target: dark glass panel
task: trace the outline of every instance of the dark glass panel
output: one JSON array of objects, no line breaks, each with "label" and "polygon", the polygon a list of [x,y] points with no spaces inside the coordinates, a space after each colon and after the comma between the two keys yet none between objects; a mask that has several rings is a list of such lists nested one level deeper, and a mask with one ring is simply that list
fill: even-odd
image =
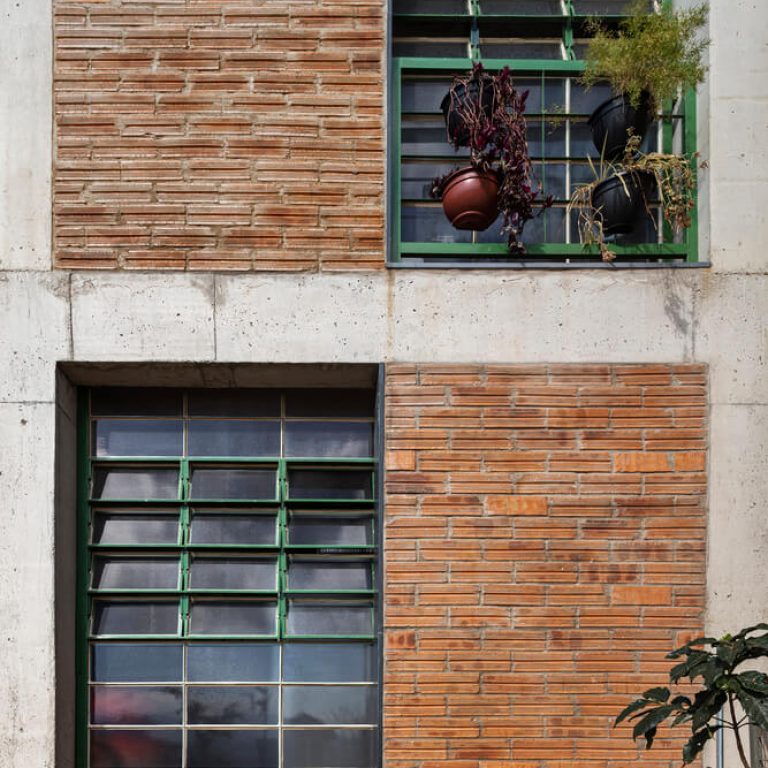
[{"label": "dark glass panel", "polygon": [[370,635],[373,631],[372,605],[363,603],[323,602],[290,600],[287,618],[287,628],[290,635]]},{"label": "dark glass panel", "polygon": [[233,643],[207,644],[193,643],[188,648],[188,679],[193,682],[271,682],[279,680],[279,648],[276,644],[268,643],[253,644],[247,643]]},{"label": "dark glass panel", "polygon": [[352,518],[294,514],[289,521],[289,543],[293,545],[369,545],[373,544],[373,527],[371,518]]},{"label": "dark glass panel", "polygon": [[444,15],[449,14],[462,15],[467,13],[467,4],[466,0],[394,0],[394,14],[437,14]]},{"label": "dark glass panel", "polygon": [[182,688],[178,686],[93,686],[91,690],[91,720],[92,724],[115,725],[173,725],[182,723]]},{"label": "dark glass panel", "polygon": [[361,389],[296,389],[287,391],[286,398],[286,416],[291,417],[297,417],[320,418],[324,417],[337,418],[359,418],[372,417],[374,412],[375,394],[373,390]]},{"label": "dark glass panel", "polygon": [[377,764],[377,732],[372,729],[314,729],[312,730],[287,730],[284,734],[284,768],[374,768]]},{"label": "dark glass panel", "polygon": [[188,408],[190,417],[244,417],[251,418],[280,417],[280,394],[279,390],[259,389],[238,389],[194,389],[189,391]]},{"label": "dark glass panel", "polygon": [[277,590],[277,563],[275,559],[257,558],[219,558],[196,557],[192,560],[190,585],[191,589],[222,589]]},{"label": "dark glass panel", "polygon": [[545,158],[564,157],[566,153],[565,137],[566,129],[564,120],[556,116],[542,120],[528,120],[527,125],[527,132],[529,152],[532,158]]},{"label": "dark glass panel", "polygon": [[377,677],[377,657],[375,645],[366,643],[286,643],[283,650],[283,661],[284,679],[288,682],[374,682]]},{"label": "dark glass panel", "polygon": [[458,230],[453,227],[445,215],[439,202],[432,205],[412,205],[404,204],[401,209],[401,237],[403,242],[468,243],[472,241],[472,232],[465,230]]},{"label": "dark glass panel", "polygon": [[90,768],[181,768],[182,754],[182,729],[164,730],[141,730],[99,729],[90,732]]},{"label": "dark glass panel", "polygon": [[295,499],[373,499],[372,480],[372,472],[367,470],[314,469],[294,468],[288,470],[289,496]]},{"label": "dark glass panel", "polygon": [[179,589],[179,559],[161,558],[137,558],[96,556],[93,561],[93,587],[99,589]]},{"label": "dark glass panel", "polygon": [[447,40],[424,40],[417,38],[402,37],[394,39],[392,47],[392,56],[397,57],[465,58],[470,57],[467,39]]},{"label": "dark glass panel", "polygon": [[116,499],[178,499],[178,470],[174,468],[130,467],[117,467],[95,466],[93,477],[93,498]]},{"label": "dark glass panel", "polygon": [[224,687],[190,686],[187,693],[188,709],[188,720],[189,724],[255,725],[278,724],[278,687],[264,687],[228,686]]},{"label": "dark glass panel", "polygon": [[563,49],[559,41],[545,40],[538,41],[524,40],[499,40],[495,38],[490,39],[481,37],[480,46],[484,58],[499,59],[525,59],[529,58],[559,60],[563,60]]},{"label": "dark glass panel", "polygon": [[182,390],[165,388],[152,388],[106,387],[91,390],[91,415],[96,416],[151,417],[182,417]]},{"label": "dark glass panel", "polygon": [[560,0],[508,0],[480,0],[480,9],[482,14],[490,15],[495,14],[548,15],[563,16],[563,8]]},{"label": "dark glass panel", "polygon": [[190,613],[190,632],[194,634],[223,635],[273,635],[276,631],[276,604],[272,602],[242,601],[201,601],[193,600]]},{"label": "dark glass panel", "polygon": [[188,452],[190,456],[228,456],[271,457],[280,455],[280,423],[275,421],[218,420],[190,420],[189,425],[189,435]]},{"label": "dark glass panel", "polygon": [[461,148],[457,151],[449,144],[444,120],[442,115],[414,115],[404,117],[401,122],[401,152],[403,156],[423,156],[456,158],[455,163],[465,162],[457,158],[467,158],[469,154],[468,148]]},{"label": "dark glass panel", "polygon": [[[578,15],[624,15],[628,13],[631,6],[634,0],[574,0],[574,12]],[[646,7],[649,12],[652,12],[653,8],[652,0],[647,0]]]},{"label": "dark glass panel", "polygon": [[373,455],[373,423],[349,422],[294,421],[285,423],[285,456],[290,457],[337,457],[341,458],[360,457],[369,457]]},{"label": "dark glass panel", "polygon": [[218,468],[204,467],[194,467],[192,471],[191,484],[192,497],[196,499],[274,499],[276,495],[276,472],[275,468],[263,469],[255,469],[224,467]]},{"label": "dark glass panel", "polygon": [[97,456],[181,456],[183,451],[183,429],[181,421],[159,420],[99,419],[94,423],[94,442]]},{"label": "dark glass panel", "polygon": [[122,634],[138,635],[159,634],[175,635],[178,631],[178,605],[175,601],[151,602],[95,600],[93,606],[93,633],[99,635]]},{"label": "dark glass panel", "polygon": [[442,114],[440,107],[442,101],[448,92],[452,76],[450,72],[445,75],[415,78],[407,77],[403,78],[401,94],[401,108],[403,113],[433,113]]},{"label": "dark glass panel", "polygon": [[[570,109],[571,113],[587,115],[591,114],[593,110],[605,101],[613,96],[610,86],[606,84],[597,84],[588,89],[581,85],[575,77],[571,81],[571,86]],[[575,154],[572,148],[572,156]]]},{"label": "dark glass panel", "polygon": [[373,686],[327,686],[285,686],[283,696],[284,719],[287,724],[296,725],[321,724],[341,724],[345,725],[368,724],[375,724],[377,714],[377,688]]},{"label": "dark glass panel", "polygon": [[196,511],[192,516],[191,529],[191,542],[195,544],[217,544],[274,545],[276,541],[276,517],[271,515],[213,514],[204,514]]},{"label": "dark glass panel", "polygon": [[344,589],[350,590],[359,589],[372,589],[371,563],[367,561],[348,562],[342,561],[298,560],[292,559],[289,565],[288,574],[288,583],[289,589],[319,590]]},{"label": "dark glass panel", "polygon": [[252,730],[248,731],[191,729],[188,733],[188,768],[278,768],[278,730]]},{"label": "dark glass panel", "polygon": [[178,515],[153,513],[136,514],[113,511],[99,511],[94,511],[93,534],[93,542],[97,544],[176,544],[178,540]]},{"label": "dark glass panel", "polygon": [[98,682],[176,682],[182,680],[183,672],[182,668],[183,662],[182,646],[178,644],[156,643],[131,644],[127,643],[94,643],[91,648],[91,680]]}]

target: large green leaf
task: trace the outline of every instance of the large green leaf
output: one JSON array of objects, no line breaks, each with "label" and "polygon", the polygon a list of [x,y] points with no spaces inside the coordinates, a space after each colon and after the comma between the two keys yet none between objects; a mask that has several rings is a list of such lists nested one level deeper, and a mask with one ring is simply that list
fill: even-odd
[{"label": "large green leaf", "polygon": [[737,698],[751,722],[763,729],[768,731],[768,702],[755,697],[750,691],[739,686],[739,690],[735,693]]},{"label": "large green leaf", "polygon": [[654,738],[657,726],[667,718],[672,712],[674,708],[670,705],[661,705],[647,712],[636,724],[633,730],[632,737],[636,739],[641,736],[646,737],[646,748],[649,748]]},{"label": "large green leaf", "polygon": [[692,646],[711,645],[717,643],[717,639],[709,637],[700,637],[690,641],[684,645],[674,650],[666,655],[666,658],[671,659],[679,658],[681,656],[690,654],[693,650]]},{"label": "large green leaf", "polygon": [[742,686],[760,697],[764,696],[768,696],[768,675],[757,671],[748,671],[737,674],[736,678]]},{"label": "large green leaf", "polygon": [[662,703],[666,702],[669,698],[670,694],[669,688],[663,687],[656,687],[645,691],[642,695],[644,698],[655,702]]},{"label": "large green leaf", "polygon": [[760,630],[768,630],[768,623],[759,623],[743,629],[735,635],[734,635],[732,639],[742,639],[752,632]]},{"label": "large green leaf", "polygon": [[696,699],[690,710],[692,717],[691,727],[693,731],[697,731],[708,723],[710,719],[718,714],[727,700],[727,694],[720,690],[710,690],[701,693],[704,695],[697,694]]},{"label": "large green leaf", "polygon": [[722,728],[718,725],[711,728],[707,727],[695,732],[683,748],[683,760],[684,764],[688,764],[692,762],[701,751],[708,740],[713,737],[716,732]]},{"label": "large green leaf", "polygon": [[643,709],[651,703],[651,702],[643,698],[642,699],[638,699],[629,704],[616,718],[614,722],[614,727],[615,727],[629,716],[636,712]]}]

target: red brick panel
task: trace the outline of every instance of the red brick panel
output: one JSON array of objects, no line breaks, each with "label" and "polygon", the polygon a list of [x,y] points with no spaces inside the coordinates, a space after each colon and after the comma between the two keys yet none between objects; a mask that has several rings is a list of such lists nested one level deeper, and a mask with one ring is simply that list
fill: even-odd
[{"label": "red brick panel", "polygon": [[387,768],[619,768],[629,763],[659,768],[680,765],[681,740],[665,730],[650,753],[637,750],[627,728],[611,729],[612,719],[635,693],[667,680],[666,652],[701,631],[704,602],[706,457],[707,435],[705,368],[695,365],[421,366],[400,364],[388,366],[386,396],[385,625],[384,745]]},{"label": "red brick panel", "polygon": [[67,268],[227,269],[250,270],[370,269],[383,266],[383,99],[384,15],[382,0],[257,0],[237,3],[218,0],[122,0],[78,2],[55,0],[55,264]]}]

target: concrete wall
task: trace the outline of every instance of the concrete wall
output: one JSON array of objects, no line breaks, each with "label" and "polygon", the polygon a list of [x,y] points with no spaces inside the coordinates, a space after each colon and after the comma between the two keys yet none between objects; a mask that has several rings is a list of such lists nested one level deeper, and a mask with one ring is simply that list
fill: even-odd
[{"label": "concrete wall", "polygon": [[[703,146],[708,146],[709,215],[712,268],[699,270],[518,272],[393,271],[355,275],[209,275],[51,272],[50,216],[51,20],[49,0],[1,1],[0,60],[4,74],[0,89],[0,525],[0,764],[8,768],[55,765],[54,469],[56,361],[163,362],[377,362],[381,360],[473,362],[699,362],[709,364],[711,425],[707,629],[717,632],[768,617],[765,558],[768,541],[768,472],[768,336],[763,319],[768,303],[768,220],[765,203],[768,198],[768,49],[763,32],[768,26],[768,5],[761,0],[712,0],[711,77],[702,94]],[[68,721],[59,719],[61,744],[69,743]]]}]

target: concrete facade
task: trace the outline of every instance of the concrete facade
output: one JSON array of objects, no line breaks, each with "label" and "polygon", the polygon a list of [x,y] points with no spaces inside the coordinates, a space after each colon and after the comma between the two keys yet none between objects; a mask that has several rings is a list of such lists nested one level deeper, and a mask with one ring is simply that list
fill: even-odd
[{"label": "concrete facade", "polygon": [[47,0],[5,1],[0,6],[0,61],[5,76],[0,87],[0,305],[0,644],[0,764],[9,768],[66,768],[66,754],[56,758],[57,723],[62,744],[71,739],[66,719],[54,717],[57,696],[67,699],[55,683],[54,553],[57,540],[55,527],[57,400],[61,433],[71,415],[57,395],[56,365],[61,362],[159,363],[384,362],[518,363],[619,362],[705,363],[709,369],[710,425],[706,625],[711,634],[768,618],[765,566],[768,524],[764,509],[768,485],[768,337],[763,316],[768,306],[768,213],[768,47],[763,32],[768,26],[768,6],[760,0],[711,0],[711,72],[700,102],[701,144],[709,166],[703,182],[705,259],[712,265],[701,269],[514,271],[389,270],[347,274],[257,275],[69,272],[51,269],[51,7]]}]

